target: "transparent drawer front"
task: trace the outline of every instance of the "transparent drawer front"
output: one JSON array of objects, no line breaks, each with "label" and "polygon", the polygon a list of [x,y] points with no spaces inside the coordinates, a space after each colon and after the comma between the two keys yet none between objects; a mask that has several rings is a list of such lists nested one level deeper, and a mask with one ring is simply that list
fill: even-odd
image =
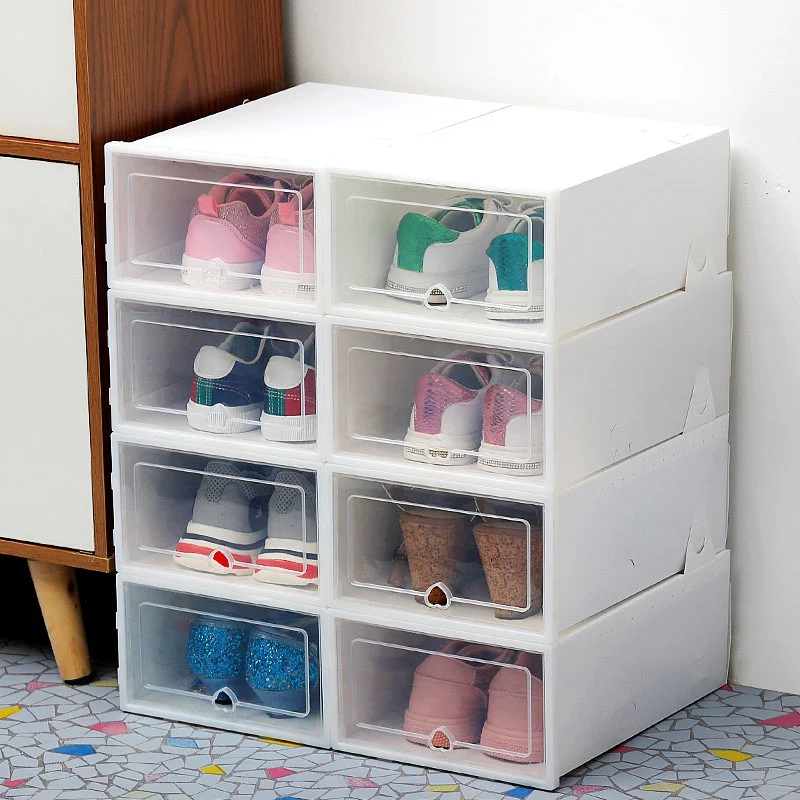
[{"label": "transparent drawer front", "polygon": [[475,767],[505,761],[510,774],[540,769],[544,758],[542,655],[533,653],[432,637],[339,620],[340,678],[343,690],[339,710],[343,736],[349,739],[362,740],[396,751],[398,760],[422,758],[419,748],[424,748],[450,766]]},{"label": "transparent drawer front", "polygon": [[352,452],[398,458],[445,467],[476,465],[480,470],[511,475],[537,475],[543,473],[544,437],[542,404],[543,388],[543,356],[465,347],[451,343],[399,335],[377,334],[355,329],[336,329],[337,370],[347,378],[337,393],[337,418],[340,447]]},{"label": "transparent drawer front", "polygon": [[255,730],[281,725],[311,734],[320,728],[320,689],[319,624],[317,617],[134,585],[125,583],[124,590],[127,613],[126,692],[128,700],[162,707],[164,715],[189,718],[221,728],[233,723]]},{"label": "transparent drawer front", "polygon": [[231,315],[118,301],[118,365],[123,392],[121,403],[123,420],[182,430],[229,436],[254,441],[299,443],[317,440],[315,346],[314,325],[259,319],[244,319]]},{"label": "transparent drawer front", "polygon": [[402,608],[466,619],[493,622],[497,620],[513,621],[515,627],[538,630],[542,628],[543,570],[542,507],[359,479],[338,474],[334,476],[336,538],[340,571],[337,591],[345,597]]},{"label": "transparent drawer front", "polygon": [[455,320],[472,321],[501,320],[533,323],[544,319],[544,199],[498,196],[426,186],[336,177],[333,181],[334,215],[337,222],[334,250],[334,279],[337,299],[403,313],[419,313],[421,309],[449,313]]},{"label": "transparent drawer front", "polygon": [[117,206],[115,233],[116,270],[119,278],[224,293],[241,293],[274,299],[313,302],[315,295],[315,240],[313,176],[306,174],[254,170],[238,171],[220,166],[114,156],[115,199]]},{"label": "transparent drawer front", "polygon": [[200,572],[230,580],[317,589],[318,573],[316,474],[286,467],[217,459],[120,443],[121,506],[119,551],[123,559],[136,563],[179,571]]}]

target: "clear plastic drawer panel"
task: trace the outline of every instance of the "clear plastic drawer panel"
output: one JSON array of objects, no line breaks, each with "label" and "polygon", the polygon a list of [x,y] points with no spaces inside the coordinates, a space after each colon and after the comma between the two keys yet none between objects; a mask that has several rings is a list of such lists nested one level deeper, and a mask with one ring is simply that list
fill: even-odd
[{"label": "clear plastic drawer panel", "polygon": [[484,621],[513,621],[515,627],[540,630],[542,621],[543,579],[542,510],[541,506],[475,497],[415,487],[361,480],[338,474],[334,476],[336,538],[345,569],[341,573],[338,590],[346,597],[410,610],[427,608],[446,617]]},{"label": "clear plastic drawer panel", "polygon": [[313,442],[317,436],[315,346],[314,325],[261,319],[244,319],[231,315],[118,301],[118,366],[123,393],[120,406],[124,421],[260,441],[292,443]]},{"label": "clear plastic drawer panel", "polygon": [[340,681],[347,684],[340,698],[340,722],[345,738],[367,741],[396,751],[398,759],[422,757],[417,748],[425,748],[453,766],[485,765],[489,759],[537,769],[545,759],[542,655],[495,646],[451,640],[339,620]]},{"label": "clear plastic drawer panel", "polygon": [[197,572],[269,586],[290,586],[315,591],[318,585],[317,494],[315,473],[281,466],[257,464],[144,447],[119,442],[120,507],[118,552],[122,561],[185,572]]},{"label": "clear plastic drawer panel", "polygon": [[313,176],[306,174],[232,168],[116,155],[114,161],[116,214],[114,262],[118,278],[221,293],[240,293],[283,301],[313,302],[315,298],[315,240]]},{"label": "clear plastic drawer panel", "polygon": [[337,414],[341,446],[348,451],[443,466],[477,466],[480,470],[511,475],[541,475],[544,461],[543,388],[543,357],[537,354],[494,351],[427,339],[349,329],[337,329],[335,346],[341,375],[344,371],[347,380],[339,392]]},{"label": "clear plastic drawer panel", "polygon": [[123,587],[127,609],[125,695],[128,702],[151,704],[163,709],[164,716],[191,718],[218,727],[226,727],[229,721],[240,727],[249,726],[252,730],[283,725],[311,734],[321,727],[319,632],[318,617],[126,583]]},{"label": "clear plastic drawer panel", "polygon": [[459,320],[537,322],[544,318],[545,206],[543,198],[498,196],[436,187],[380,181],[333,177],[334,217],[337,222],[334,249],[334,292],[337,300],[371,306],[399,313],[420,313],[420,308],[446,313]]}]

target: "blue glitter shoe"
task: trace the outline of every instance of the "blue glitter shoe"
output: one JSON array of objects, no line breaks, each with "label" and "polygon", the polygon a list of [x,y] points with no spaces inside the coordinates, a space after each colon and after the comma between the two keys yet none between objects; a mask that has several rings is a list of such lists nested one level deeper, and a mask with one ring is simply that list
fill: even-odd
[{"label": "blue glitter shoe", "polygon": [[189,668],[210,693],[215,694],[224,689],[235,691],[244,674],[248,640],[248,631],[235,623],[218,620],[199,619],[192,622],[189,633],[186,652]]},{"label": "blue glitter shoe", "polygon": [[278,717],[289,716],[280,712],[288,712],[292,715],[309,715],[319,704],[319,663],[316,645],[312,644],[307,648],[301,634],[284,631],[259,630],[251,634],[246,657],[246,680],[251,689],[268,708],[269,716]]}]

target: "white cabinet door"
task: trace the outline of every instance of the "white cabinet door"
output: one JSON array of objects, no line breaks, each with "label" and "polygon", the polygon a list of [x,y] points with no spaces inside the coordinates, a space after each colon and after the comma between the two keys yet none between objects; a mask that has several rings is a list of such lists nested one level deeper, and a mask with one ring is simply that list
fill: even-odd
[{"label": "white cabinet door", "polygon": [[73,11],[73,0],[0,0],[0,135],[78,143],[78,123]]},{"label": "white cabinet door", "polygon": [[94,550],[79,196],[77,166],[13,158],[0,158],[0,367],[0,443],[0,537],[77,549]]}]

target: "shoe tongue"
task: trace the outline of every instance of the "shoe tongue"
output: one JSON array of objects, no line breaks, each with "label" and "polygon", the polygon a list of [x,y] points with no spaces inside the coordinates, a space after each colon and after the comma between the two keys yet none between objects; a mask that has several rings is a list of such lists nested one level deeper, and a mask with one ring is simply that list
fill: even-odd
[{"label": "shoe tongue", "polygon": [[208,194],[217,204],[222,204],[228,201],[228,195],[238,187],[226,185],[224,184],[254,184],[255,180],[246,174],[238,172],[233,172],[225,176],[220,182],[212,187]]},{"label": "shoe tongue", "polygon": [[237,188],[230,189],[226,202],[231,203],[238,201],[245,203],[253,216],[258,217],[263,217],[271,210],[272,202],[272,197],[267,197],[266,193],[260,190],[249,188]]},{"label": "shoe tongue", "polygon": [[[253,531],[263,531],[267,528],[268,520],[270,494],[259,493],[249,499],[248,518],[249,523]],[[246,499],[248,494],[245,494]]]},{"label": "shoe tongue", "polygon": [[480,224],[485,203],[484,198],[462,197],[447,203],[451,208],[440,210],[433,218],[449,229],[462,232],[476,227]]},{"label": "shoe tongue", "polygon": [[[475,390],[483,388],[492,382],[498,367],[508,363],[508,359],[500,355],[490,355],[469,351],[456,351],[448,356],[449,361],[440,363],[432,372],[438,372],[445,375],[465,387]],[[472,363],[459,363],[461,362],[474,362]]]},{"label": "shoe tongue", "polygon": [[219,349],[231,355],[235,360],[250,364],[257,359],[263,346],[264,339],[258,334],[262,333],[255,326],[248,323],[239,323],[231,334],[224,340]]},{"label": "shoe tongue", "polygon": [[531,236],[533,243],[533,257],[535,261],[544,255],[538,255],[538,250],[543,249],[544,233],[544,210],[542,206],[527,207],[523,206],[518,213],[525,216],[518,219],[513,227],[513,232],[519,233],[523,233],[526,237]]},{"label": "shoe tongue", "polygon": [[284,514],[289,512],[295,504],[300,505],[301,497],[305,496],[306,511],[310,512],[313,501],[313,488],[307,480],[299,473],[292,471],[281,471],[274,478],[276,484],[269,507],[276,513]]},{"label": "shoe tongue", "polygon": [[[504,384],[523,393],[528,394],[530,386],[530,396],[532,400],[542,401],[543,395],[543,365],[541,360],[533,359],[528,366],[521,371],[508,371],[509,380],[500,380],[499,382]],[[508,366],[522,367],[519,363],[513,363]]]}]

